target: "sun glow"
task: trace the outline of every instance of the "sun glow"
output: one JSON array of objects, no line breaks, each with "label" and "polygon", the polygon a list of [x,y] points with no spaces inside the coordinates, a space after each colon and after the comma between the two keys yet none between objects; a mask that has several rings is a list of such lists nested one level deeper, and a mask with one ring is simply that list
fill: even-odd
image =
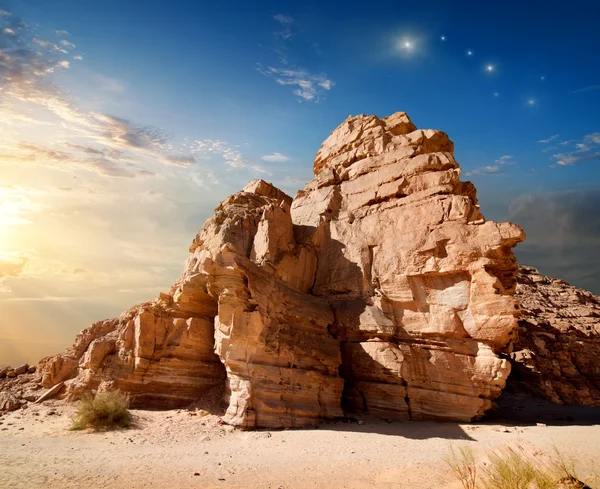
[{"label": "sun glow", "polygon": [[26,196],[20,188],[9,186],[7,187],[0,187],[0,238],[6,238],[9,232],[16,227],[29,224],[32,222],[29,218],[30,214],[38,210],[38,206]]}]

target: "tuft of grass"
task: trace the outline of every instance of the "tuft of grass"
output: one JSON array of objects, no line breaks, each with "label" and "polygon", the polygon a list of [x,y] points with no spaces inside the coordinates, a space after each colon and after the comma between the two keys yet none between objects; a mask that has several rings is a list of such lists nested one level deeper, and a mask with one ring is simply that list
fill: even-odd
[{"label": "tuft of grass", "polygon": [[479,472],[474,453],[470,447],[462,447],[456,450],[451,444],[450,451],[444,460],[465,489],[592,489],[589,484],[598,480],[597,472],[592,468],[592,473],[582,482],[576,472],[574,459],[565,457],[555,448],[555,457],[548,463],[529,458],[524,453],[510,449],[505,453],[492,453],[489,457],[489,463],[485,463]]},{"label": "tuft of grass", "polygon": [[556,489],[556,481],[554,477],[542,468],[538,467],[530,460],[523,455],[510,449],[507,455],[502,456],[494,453],[490,457],[490,465],[484,469],[483,486],[486,489]]},{"label": "tuft of grass", "polygon": [[456,449],[452,444],[450,447],[450,454],[444,458],[445,463],[449,466],[455,476],[461,483],[464,489],[475,489],[477,486],[477,465],[474,453],[472,448],[467,446]]},{"label": "tuft of grass", "polygon": [[70,430],[80,430],[90,428],[96,431],[113,429],[118,427],[123,428],[129,427],[132,421],[132,416],[129,410],[129,400],[127,396],[118,391],[100,392],[94,397],[90,395],[85,396],[81,401],[73,418]]}]

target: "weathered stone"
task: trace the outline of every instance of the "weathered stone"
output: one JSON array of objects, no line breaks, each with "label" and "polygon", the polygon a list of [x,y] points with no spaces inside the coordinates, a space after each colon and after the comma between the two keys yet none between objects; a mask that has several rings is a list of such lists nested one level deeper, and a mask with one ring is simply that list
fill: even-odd
[{"label": "weathered stone", "polygon": [[74,346],[61,355],[41,361],[38,373],[45,388],[65,381],[64,396],[72,400],[88,390],[120,389],[130,394],[134,406],[170,407],[195,401],[216,385],[225,386],[226,422],[241,427],[292,427],[316,425],[320,419],[342,416],[342,406],[353,411],[366,411],[389,418],[469,420],[483,415],[502,390],[511,366],[495,353],[511,343],[519,314],[514,296],[517,266],[511,248],[524,238],[522,229],[507,223],[486,222],[479,209],[472,184],[459,181],[460,171],[452,154],[453,144],[443,131],[417,130],[405,113],[397,113],[383,119],[363,115],[349,118],[325,140],[314,161],[315,178],[293,199],[271,185],[258,179],[221,203],[193,241],[184,271],[169,293],[122,314],[120,318],[95,323],[77,337]]},{"label": "weathered stone", "polygon": [[5,391],[0,393],[0,412],[5,411],[13,411],[18,409],[25,403],[19,399],[11,393]]},{"label": "weathered stone", "polygon": [[27,364],[22,364],[14,369],[15,374],[20,375],[26,373],[29,367],[29,365]]},{"label": "weathered stone", "polygon": [[534,267],[522,266],[518,277],[517,296],[521,305],[522,318],[519,324],[519,333],[510,356],[513,369],[509,382],[510,389],[524,391],[560,404],[579,404],[600,407],[600,298],[587,291],[576,288],[559,279],[542,276]]},{"label": "weathered stone", "polygon": [[0,379],[1,379],[5,378],[7,374],[11,369],[11,367],[10,366],[0,365]]}]

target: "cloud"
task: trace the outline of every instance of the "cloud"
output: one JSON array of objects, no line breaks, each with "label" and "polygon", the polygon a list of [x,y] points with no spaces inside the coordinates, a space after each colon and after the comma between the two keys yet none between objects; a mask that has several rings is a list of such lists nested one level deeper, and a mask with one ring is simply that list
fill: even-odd
[{"label": "cloud", "polygon": [[284,40],[290,39],[293,35],[292,31],[292,27],[295,22],[291,16],[280,14],[273,16],[273,19],[281,25],[282,29],[274,33],[275,37]]},{"label": "cloud", "polygon": [[0,254],[0,280],[5,277],[11,276],[14,277],[18,276],[22,273],[24,268],[28,261],[26,257],[17,257],[8,255],[4,255]]},{"label": "cloud", "polygon": [[489,165],[491,166],[486,166],[478,168],[477,168],[466,173],[466,176],[479,175],[488,175],[499,174],[500,172],[500,166],[498,165]]},{"label": "cloud", "polygon": [[296,96],[305,101],[317,102],[321,100],[325,92],[330,90],[336,84],[324,74],[315,75],[303,69],[293,69],[269,67],[265,69],[259,64],[256,69],[263,75],[273,77],[278,85],[286,86],[288,85],[297,87],[292,91]]},{"label": "cloud", "polygon": [[236,148],[239,148],[224,141],[208,139],[203,140],[195,140],[189,147],[192,155],[200,153],[209,154],[213,154],[221,156],[224,160],[225,164],[233,168],[241,168],[248,167],[248,162],[240,151]]},{"label": "cloud", "polygon": [[11,278],[19,278],[24,272],[24,270],[29,261],[29,258],[20,253],[13,253],[5,252],[0,249],[0,293],[7,293],[12,291],[5,283],[6,279]]},{"label": "cloud", "polygon": [[556,160],[556,163],[549,166],[572,166],[583,162],[590,161],[600,160],[600,133],[591,133],[584,136],[580,141],[575,143],[575,150],[567,153],[558,153],[553,155],[552,158]]},{"label": "cloud", "polygon": [[571,92],[572,94],[585,92],[597,90],[600,90],[600,84],[598,85],[594,85],[582,88]]},{"label": "cloud", "polygon": [[557,134],[555,135],[553,135],[546,139],[540,140],[537,142],[546,144],[551,142],[558,138],[561,135]]},{"label": "cloud", "polygon": [[495,160],[495,164],[496,163],[500,165],[509,165],[511,166],[516,164],[512,155],[504,155]]},{"label": "cloud", "polygon": [[515,249],[520,263],[536,266],[544,273],[562,278],[580,287],[586,288],[600,295],[600,256],[597,251],[600,247],[600,188],[526,194],[512,201],[509,210],[509,219],[523,227],[527,235],[527,240]]},{"label": "cloud", "polygon": [[292,93],[301,101],[308,101],[316,103],[323,99],[325,93],[333,88],[335,84],[325,73],[316,74],[307,69],[292,63],[290,53],[290,41],[294,35],[292,31],[295,22],[293,18],[282,14],[274,15],[274,20],[280,25],[281,29],[274,32],[274,45],[272,49],[277,55],[279,66],[270,66],[264,67],[262,63],[257,63],[256,70],[262,75],[273,78],[277,84],[284,86],[294,86]]},{"label": "cloud", "polygon": [[[4,148],[3,159],[15,163],[37,164],[59,169],[79,166],[107,177],[131,178],[154,174],[148,168],[136,168],[132,161],[143,167],[153,163],[187,167],[194,163],[193,157],[172,145],[169,136],[156,127],[138,124],[128,119],[114,115],[83,110],[76,106],[68,93],[55,84],[52,75],[57,69],[68,70],[71,64],[64,56],[68,49],[76,48],[73,42],[63,40],[44,39],[32,35],[25,23],[14,17],[0,17],[0,25],[10,29],[13,35],[0,30],[0,109],[3,115],[0,125],[46,125],[67,134],[67,137],[86,141],[85,145],[68,142],[60,150],[24,141],[17,142],[12,148]],[[99,84],[102,89],[118,93],[125,89],[117,81],[100,75]],[[47,117],[35,117],[40,111],[45,112]],[[66,33],[57,31],[63,38]],[[47,116],[54,117],[50,123]]]},{"label": "cloud", "polygon": [[40,145],[20,143],[15,148],[17,152],[12,154],[0,154],[0,159],[16,164],[32,164],[64,171],[69,171],[79,167],[107,177],[133,178],[150,175],[154,173],[130,165],[130,169],[123,168],[115,159],[114,155],[110,156],[106,153],[99,152],[94,153],[92,148],[83,148],[84,155],[79,155]]},{"label": "cloud", "polygon": [[289,160],[292,159],[280,153],[275,152],[275,153],[270,154],[262,156],[261,159],[268,162],[275,163],[291,161]]}]

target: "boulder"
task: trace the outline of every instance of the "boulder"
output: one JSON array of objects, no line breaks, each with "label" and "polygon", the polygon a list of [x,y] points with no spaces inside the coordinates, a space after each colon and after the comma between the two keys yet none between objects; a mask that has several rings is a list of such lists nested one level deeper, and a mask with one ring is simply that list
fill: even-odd
[{"label": "boulder", "polygon": [[24,403],[23,401],[19,399],[10,392],[2,391],[4,392],[0,392],[0,412],[7,411],[13,411],[18,409],[22,407]]},{"label": "boulder", "polygon": [[21,365],[20,365],[14,369],[15,374],[20,375],[28,372],[29,366],[28,364],[23,364]]}]

